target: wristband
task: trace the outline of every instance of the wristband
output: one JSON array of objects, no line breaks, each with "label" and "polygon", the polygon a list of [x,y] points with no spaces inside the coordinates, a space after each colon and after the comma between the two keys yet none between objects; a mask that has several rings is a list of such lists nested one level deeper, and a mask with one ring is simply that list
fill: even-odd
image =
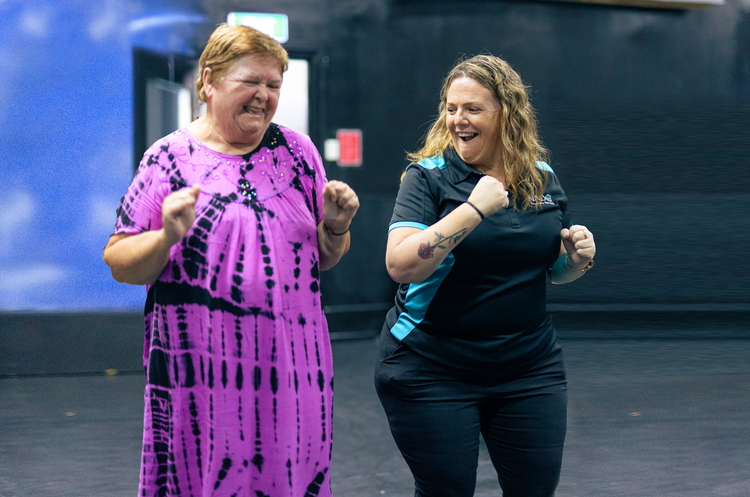
[{"label": "wristband", "polygon": [[479,215],[481,219],[482,220],[486,219],[485,218],[484,214],[473,204],[467,200],[465,203],[472,207]]},{"label": "wristband", "polygon": [[330,234],[336,236],[342,236],[349,232],[349,226],[344,232],[338,233],[337,233],[333,231],[324,223],[323,223],[325,230]]}]

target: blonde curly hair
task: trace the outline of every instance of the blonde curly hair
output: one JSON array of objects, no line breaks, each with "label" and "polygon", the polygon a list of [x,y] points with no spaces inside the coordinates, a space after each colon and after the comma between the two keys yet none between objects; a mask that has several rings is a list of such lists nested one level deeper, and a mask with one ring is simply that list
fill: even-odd
[{"label": "blonde curly hair", "polygon": [[537,168],[537,161],[548,161],[549,153],[542,143],[538,136],[535,112],[529,100],[528,88],[507,62],[498,57],[487,54],[481,54],[468,59],[460,60],[447,75],[443,83],[439,108],[439,114],[424,139],[424,145],[418,151],[406,154],[409,160],[415,162],[437,155],[442,155],[446,149],[453,148],[451,137],[446,123],[446,101],[448,89],[455,80],[464,77],[471,78],[490,91],[501,108],[498,114],[499,134],[498,138],[502,145],[502,162],[511,204],[517,209],[525,210],[532,206],[538,208],[540,204],[534,199],[541,199],[548,180],[546,171]]},{"label": "blonde curly hair", "polygon": [[195,82],[199,103],[204,103],[206,99],[202,76],[206,67],[211,68],[211,79],[220,78],[227,73],[237,59],[248,54],[257,55],[264,59],[269,59],[277,61],[282,74],[288,69],[288,55],[285,49],[273,38],[253,28],[244,25],[230,26],[226,23],[221,23],[211,35],[199,60],[199,69],[198,76]]}]

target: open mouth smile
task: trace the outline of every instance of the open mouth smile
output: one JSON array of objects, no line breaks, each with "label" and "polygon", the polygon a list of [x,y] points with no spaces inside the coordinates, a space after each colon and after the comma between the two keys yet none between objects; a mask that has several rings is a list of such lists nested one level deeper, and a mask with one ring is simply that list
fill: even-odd
[{"label": "open mouth smile", "polygon": [[470,133],[460,132],[456,134],[461,140],[466,142],[470,141],[479,135],[476,133]]},{"label": "open mouth smile", "polygon": [[259,116],[264,114],[264,109],[247,106],[246,106],[242,109],[247,113],[253,115]]}]

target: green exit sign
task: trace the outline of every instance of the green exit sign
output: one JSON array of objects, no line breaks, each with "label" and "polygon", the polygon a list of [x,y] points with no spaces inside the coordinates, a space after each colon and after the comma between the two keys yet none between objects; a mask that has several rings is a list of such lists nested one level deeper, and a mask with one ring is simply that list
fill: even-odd
[{"label": "green exit sign", "polygon": [[288,41],[288,15],[280,14],[252,13],[233,12],[228,14],[227,20],[227,24],[231,26],[238,25],[245,25],[256,29],[272,37],[280,43],[284,43]]}]

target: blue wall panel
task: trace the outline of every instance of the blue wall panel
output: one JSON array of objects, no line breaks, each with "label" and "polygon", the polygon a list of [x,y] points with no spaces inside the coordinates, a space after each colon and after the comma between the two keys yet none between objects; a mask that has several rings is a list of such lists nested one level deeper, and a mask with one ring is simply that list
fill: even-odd
[{"label": "blue wall panel", "polygon": [[0,3],[0,94],[3,98],[0,127],[0,310],[81,309],[137,309],[143,305],[145,289],[116,284],[100,256],[111,232],[120,196],[124,193],[132,178],[132,74],[131,51],[134,46],[175,53],[189,51],[186,41],[205,18],[198,12],[190,12],[190,2],[181,2],[181,11],[174,10],[169,2],[114,0],[104,2],[7,0]]}]

